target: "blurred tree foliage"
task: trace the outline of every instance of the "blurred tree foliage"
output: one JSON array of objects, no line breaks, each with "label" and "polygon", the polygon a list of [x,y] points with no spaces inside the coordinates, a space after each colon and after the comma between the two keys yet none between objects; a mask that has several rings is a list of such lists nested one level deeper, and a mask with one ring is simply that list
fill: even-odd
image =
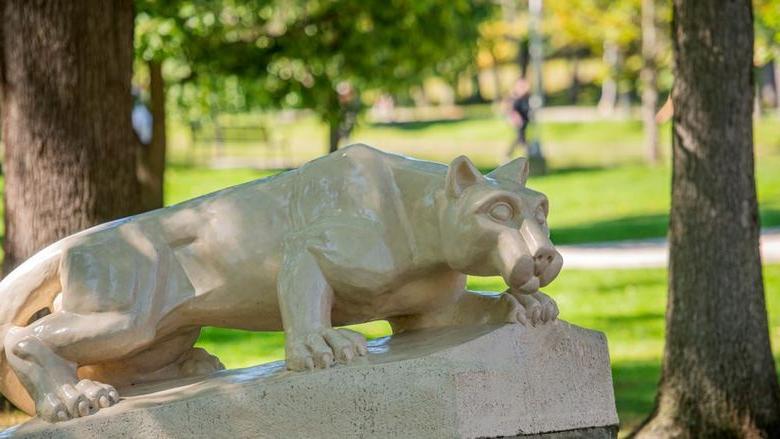
[{"label": "blurred tree foliage", "polygon": [[383,2],[356,0],[191,0],[185,1],[139,0],[137,4],[136,45],[138,59],[168,59],[168,80],[179,85],[170,89],[193,120],[213,113],[214,109],[238,110],[259,107],[309,108],[333,128],[343,121],[346,109],[337,92],[338,85],[346,83],[359,92],[402,92],[433,74],[450,80],[472,63],[475,56],[479,24],[489,17],[494,4],[487,0],[392,0]]},{"label": "blurred tree foliage", "polygon": [[780,1],[776,0],[754,0],[755,46],[755,56],[757,65],[762,65],[772,60],[778,61],[780,57]]}]

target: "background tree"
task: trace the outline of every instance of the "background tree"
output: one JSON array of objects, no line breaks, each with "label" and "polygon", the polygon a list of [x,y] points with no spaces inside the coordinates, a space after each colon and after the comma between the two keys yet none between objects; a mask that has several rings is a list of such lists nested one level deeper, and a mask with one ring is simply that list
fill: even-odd
[{"label": "background tree", "polygon": [[755,14],[755,64],[761,68],[762,78],[762,83],[759,90],[764,104],[771,107],[780,108],[780,3],[776,0],[754,0]]},{"label": "background tree", "polygon": [[140,207],[138,184],[136,176],[136,146],[130,120],[131,104],[130,83],[133,55],[133,3],[129,0],[107,2],[99,0],[30,2],[25,0],[5,0],[2,13],[3,33],[2,71],[5,193],[5,211],[4,272],[8,271],[42,247],[62,237],[96,224],[137,212]]},{"label": "background tree", "polygon": [[666,337],[662,376],[654,413],[639,431],[640,437],[780,437],[780,392],[770,347],[758,241],[759,230],[753,155],[753,15],[750,1],[717,1],[697,2],[675,0],[673,25],[675,80],[672,97],[674,107],[672,203],[670,221],[670,255]]},{"label": "background tree", "polygon": [[312,109],[329,127],[328,148],[333,150],[342,138],[336,133],[347,115],[337,90],[341,84],[348,84],[357,93],[369,91],[398,91],[420,83],[425,76],[438,75],[452,80],[473,62],[479,23],[489,16],[493,4],[486,0],[395,0],[391,5],[353,0],[330,1],[224,0],[207,2],[185,1],[172,6],[165,2],[139,1],[139,9],[151,17],[173,23],[181,37],[178,41],[177,55],[193,73],[184,77],[183,81],[196,81],[202,76],[237,77],[245,88],[250,81],[260,84],[252,89],[263,94],[252,98],[254,105]]},{"label": "background tree", "polygon": [[641,0],[641,35],[642,69],[640,75],[642,83],[641,99],[642,103],[642,119],[644,131],[646,152],[649,163],[656,164],[660,161],[660,148],[657,123],[655,115],[658,107],[657,71],[656,24],[655,0]]}]

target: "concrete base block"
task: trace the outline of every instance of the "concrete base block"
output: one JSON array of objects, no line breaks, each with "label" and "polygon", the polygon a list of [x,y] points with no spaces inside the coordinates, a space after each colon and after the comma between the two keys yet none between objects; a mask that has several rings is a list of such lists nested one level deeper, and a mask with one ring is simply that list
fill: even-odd
[{"label": "concrete base block", "polygon": [[453,438],[500,437],[614,437],[617,419],[606,339],[602,334],[558,321],[534,328],[515,325],[454,328],[420,331],[376,340],[370,343],[371,354],[351,365],[302,373],[286,372],[283,362],[221,372],[204,379],[161,383],[120,390],[124,399],[117,405],[87,417],[51,425],[36,419],[2,433],[0,437],[39,438],[123,437],[186,438],[282,438],[305,437],[330,438],[366,437]]}]

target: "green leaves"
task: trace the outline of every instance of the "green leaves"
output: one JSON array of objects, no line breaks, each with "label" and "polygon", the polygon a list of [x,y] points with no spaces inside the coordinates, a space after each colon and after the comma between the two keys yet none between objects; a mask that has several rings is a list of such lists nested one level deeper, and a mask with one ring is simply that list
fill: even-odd
[{"label": "green leaves", "polygon": [[245,100],[247,105],[311,108],[327,121],[339,109],[334,90],[339,83],[347,82],[360,91],[395,91],[417,84],[430,75],[454,75],[470,64],[475,55],[478,26],[489,14],[494,5],[487,0],[403,0],[377,1],[355,0],[191,0],[180,2],[157,0],[142,0],[137,3],[136,44],[138,56],[143,59],[166,58],[189,66],[192,75],[178,79],[184,82],[200,82],[199,77],[210,76],[213,86],[231,77],[245,93],[258,94]]}]

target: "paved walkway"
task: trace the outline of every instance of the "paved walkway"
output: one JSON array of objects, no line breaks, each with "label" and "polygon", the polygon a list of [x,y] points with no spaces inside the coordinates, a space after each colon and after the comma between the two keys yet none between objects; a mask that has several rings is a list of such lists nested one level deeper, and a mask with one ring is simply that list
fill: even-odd
[{"label": "paved walkway", "polygon": [[[564,268],[587,269],[632,268],[654,268],[667,266],[668,252],[668,246],[665,239],[654,239],[650,240],[624,241],[602,243],[556,246],[563,256],[564,262]],[[780,228],[764,229],[761,238],[762,263],[780,263]]]}]

